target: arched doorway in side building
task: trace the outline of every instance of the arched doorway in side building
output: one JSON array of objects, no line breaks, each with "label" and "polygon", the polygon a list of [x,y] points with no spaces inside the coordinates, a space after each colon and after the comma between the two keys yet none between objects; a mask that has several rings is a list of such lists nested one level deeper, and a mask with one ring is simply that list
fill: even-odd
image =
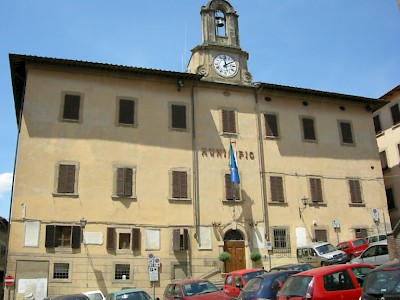
[{"label": "arched doorway in side building", "polygon": [[229,272],[240,269],[246,269],[245,250],[245,244],[243,235],[240,231],[236,230],[230,230],[225,233],[224,239],[224,251],[229,252],[231,256],[230,261],[225,262],[225,272]]}]

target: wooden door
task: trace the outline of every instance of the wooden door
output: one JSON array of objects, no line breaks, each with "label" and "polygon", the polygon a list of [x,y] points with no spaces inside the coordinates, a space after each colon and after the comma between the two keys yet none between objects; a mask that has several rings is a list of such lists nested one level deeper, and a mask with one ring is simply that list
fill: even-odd
[{"label": "wooden door", "polygon": [[230,261],[226,262],[225,263],[225,272],[229,272],[241,269],[245,269],[246,267],[245,256],[245,246],[244,241],[225,241],[224,244],[224,251],[229,252],[231,256],[231,257]]}]

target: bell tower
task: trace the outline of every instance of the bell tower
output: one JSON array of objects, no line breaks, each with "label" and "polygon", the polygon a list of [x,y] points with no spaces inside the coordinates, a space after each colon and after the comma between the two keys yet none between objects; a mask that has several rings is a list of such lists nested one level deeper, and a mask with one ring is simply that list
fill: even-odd
[{"label": "bell tower", "polygon": [[192,49],[192,54],[188,66],[188,72],[198,74],[204,75],[203,80],[243,85],[251,85],[252,75],[248,72],[247,63],[249,55],[240,48],[239,30],[238,23],[238,15],[232,6],[226,0],[211,0],[201,9],[202,33],[202,44]]}]

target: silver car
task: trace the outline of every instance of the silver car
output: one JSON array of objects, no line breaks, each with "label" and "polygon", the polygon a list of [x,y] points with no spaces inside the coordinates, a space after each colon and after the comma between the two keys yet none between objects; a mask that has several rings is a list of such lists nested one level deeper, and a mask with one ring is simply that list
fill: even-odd
[{"label": "silver car", "polygon": [[379,266],[385,263],[389,262],[389,257],[387,244],[387,240],[377,242],[373,243],[372,242],[369,246],[361,255],[355,258],[350,261],[352,263],[362,263],[369,264],[377,266]]}]

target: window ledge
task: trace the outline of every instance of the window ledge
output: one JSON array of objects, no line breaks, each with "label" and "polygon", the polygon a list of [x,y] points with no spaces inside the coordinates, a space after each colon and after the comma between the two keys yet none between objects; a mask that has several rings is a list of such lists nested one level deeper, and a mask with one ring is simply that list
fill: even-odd
[{"label": "window ledge", "polygon": [[286,202],[270,201],[268,203],[269,206],[276,206],[287,207],[288,205],[288,203]]},{"label": "window ledge", "polygon": [[72,198],[78,198],[79,196],[79,194],[71,193],[52,193],[53,197],[57,197]]},{"label": "window ledge", "polygon": [[349,203],[349,207],[365,207],[365,204],[363,203]]},{"label": "window ledge", "polygon": [[243,202],[243,200],[229,200],[225,199],[221,202],[225,203],[234,204]]},{"label": "window ledge", "polygon": [[269,140],[278,140],[279,138],[279,136],[265,136],[264,139]]},{"label": "window ledge", "polygon": [[398,128],[399,126],[400,128],[400,123],[398,123],[392,126],[392,130],[394,130]]},{"label": "window ledge", "polygon": [[193,200],[190,198],[173,198],[169,197],[168,200],[172,202],[190,202]]},{"label": "window ledge", "polygon": [[308,205],[311,207],[327,207],[327,204],[325,203],[315,202],[313,202]]},{"label": "window ledge", "polygon": [[118,201],[119,200],[137,200],[137,199],[136,195],[130,196],[124,196],[112,195],[111,198],[112,196],[112,200]]},{"label": "window ledge", "polygon": [[377,132],[376,137],[380,137],[385,135],[385,133],[386,132],[382,131],[378,133]]}]

